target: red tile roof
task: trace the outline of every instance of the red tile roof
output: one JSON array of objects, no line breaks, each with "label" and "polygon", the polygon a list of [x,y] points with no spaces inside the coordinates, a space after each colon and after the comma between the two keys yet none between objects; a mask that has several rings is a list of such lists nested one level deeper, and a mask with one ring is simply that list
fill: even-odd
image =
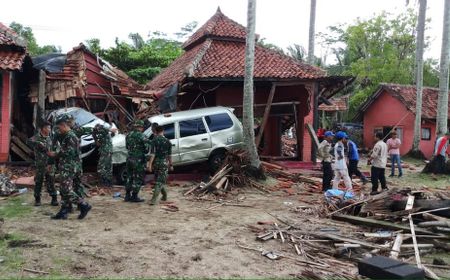
[{"label": "red tile roof", "polygon": [[7,70],[17,70],[21,69],[24,60],[26,55],[26,45],[22,39],[10,28],[1,23],[0,24],[0,69]]},{"label": "red tile roof", "polygon": [[[415,114],[416,106],[416,85],[384,84],[381,84],[379,88],[375,94],[362,106],[360,111],[364,112],[381,93],[385,92],[391,95],[397,99],[404,104],[407,109]],[[437,115],[437,109],[439,89],[435,88],[424,87],[423,91],[422,106],[422,118],[429,119],[436,119]],[[450,115],[450,107],[449,108],[449,117]]]},{"label": "red tile roof", "polygon": [[[217,78],[242,79],[244,75],[245,53],[245,28],[224,15],[219,10],[206,24],[199,28],[184,45],[185,49],[185,53],[177,59],[167,68],[147,84],[147,88],[152,90],[164,88],[174,83],[183,81],[186,78]],[[262,79],[314,79],[326,77],[326,73],[322,69],[297,61],[292,58],[261,46],[257,45],[255,49],[255,64],[254,77]]]},{"label": "red tile roof", "polygon": [[25,52],[19,53],[21,52],[11,51],[4,51],[0,50],[0,69],[7,70],[20,70],[24,61],[26,54]]},{"label": "red tile roof", "polygon": [[327,111],[331,112],[336,111],[346,111],[348,108],[347,103],[348,105],[348,96],[340,96],[342,97],[331,98],[329,101],[333,104],[329,105],[323,103],[320,105],[319,106],[319,111]]},{"label": "red tile roof", "polygon": [[225,16],[221,11],[219,7],[217,12],[201,27],[183,44],[183,48],[187,49],[191,48],[203,40],[207,37],[217,37],[233,39],[237,40],[245,41],[246,37],[246,28],[238,23]]}]

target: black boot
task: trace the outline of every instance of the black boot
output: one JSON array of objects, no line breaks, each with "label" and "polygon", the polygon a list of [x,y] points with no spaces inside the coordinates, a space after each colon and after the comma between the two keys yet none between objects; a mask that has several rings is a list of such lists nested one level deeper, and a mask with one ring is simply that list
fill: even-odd
[{"label": "black boot", "polygon": [[39,196],[35,196],[35,204],[33,205],[37,206],[41,206],[41,197]]},{"label": "black boot", "polygon": [[130,191],[126,191],[126,194],[124,200],[126,202],[130,202],[131,200],[131,192]]},{"label": "black boot", "polygon": [[58,220],[65,219],[63,220],[67,219],[68,213],[68,211],[67,207],[63,206],[62,206],[58,213],[52,216],[51,219],[55,219]]},{"label": "black boot", "polygon": [[134,193],[133,191],[130,202],[138,203],[140,202],[144,202],[145,200],[138,197],[138,193]]},{"label": "black boot", "polygon": [[93,207],[86,202],[84,202],[79,204],[80,208],[80,213],[78,217],[78,219],[82,219],[86,217],[88,213],[92,208]]},{"label": "black boot", "polygon": [[54,206],[58,206],[59,204],[57,200],[57,196],[56,195],[52,195],[51,205]]},{"label": "black boot", "polygon": [[73,213],[74,212],[72,203],[68,203],[70,204],[67,206],[67,209],[68,213]]}]

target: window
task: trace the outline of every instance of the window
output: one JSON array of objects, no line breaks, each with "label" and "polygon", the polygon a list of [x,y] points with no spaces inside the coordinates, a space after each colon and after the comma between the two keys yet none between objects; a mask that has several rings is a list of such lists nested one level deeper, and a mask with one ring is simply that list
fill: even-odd
[{"label": "window", "polygon": [[164,131],[164,136],[168,139],[170,140],[175,139],[175,128],[174,124],[165,124],[167,125],[163,125]]},{"label": "window", "polygon": [[231,127],[233,126],[233,122],[230,117],[227,113],[220,113],[222,114],[217,114],[204,117],[209,128],[210,132],[213,132],[226,129]]},{"label": "window", "polygon": [[421,140],[431,140],[431,128],[421,128]]},{"label": "window", "polygon": [[182,121],[179,123],[180,129],[180,136],[181,138],[195,135],[202,134],[206,133],[206,129],[203,122],[202,118],[197,118],[199,119],[195,119],[186,121]]}]

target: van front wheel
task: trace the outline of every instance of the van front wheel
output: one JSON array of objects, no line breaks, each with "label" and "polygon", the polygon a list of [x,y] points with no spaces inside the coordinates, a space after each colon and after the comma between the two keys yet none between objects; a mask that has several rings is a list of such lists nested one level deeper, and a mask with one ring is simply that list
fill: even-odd
[{"label": "van front wheel", "polygon": [[226,157],[226,151],[222,150],[224,151],[217,151],[210,155],[209,160],[209,166],[211,173],[215,173],[216,172],[221,168]]}]

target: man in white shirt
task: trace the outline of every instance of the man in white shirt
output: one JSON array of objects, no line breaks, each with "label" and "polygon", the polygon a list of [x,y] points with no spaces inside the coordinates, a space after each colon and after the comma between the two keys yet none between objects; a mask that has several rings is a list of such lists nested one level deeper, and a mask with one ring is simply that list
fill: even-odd
[{"label": "man in white shirt", "polygon": [[383,133],[379,132],[374,136],[376,143],[370,156],[369,160],[372,165],[371,170],[371,174],[372,190],[371,195],[378,194],[378,187],[380,182],[382,190],[388,190],[386,185],[385,170],[387,164],[388,152],[388,148],[387,144],[383,140]]},{"label": "man in white shirt", "polygon": [[320,144],[318,150],[319,156],[322,160],[322,167],[323,171],[322,182],[322,191],[325,192],[329,189],[331,188],[331,182],[333,178],[332,161],[332,157],[331,153],[332,147],[332,143],[334,136],[333,132],[329,131],[327,131],[324,135],[324,139]]},{"label": "man in white shirt", "polygon": [[346,191],[352,191],[352,183],[348,171],[345,155],[345,145],[343,142],[344,139],[347,138],[346,132],[338,131],[335,136],[338,141],[335,145],[334,150],[335,163],[334,164],[334,170],[333,189],[338,189],[339,184],[342,178],[344,181],[346,187]]}]

